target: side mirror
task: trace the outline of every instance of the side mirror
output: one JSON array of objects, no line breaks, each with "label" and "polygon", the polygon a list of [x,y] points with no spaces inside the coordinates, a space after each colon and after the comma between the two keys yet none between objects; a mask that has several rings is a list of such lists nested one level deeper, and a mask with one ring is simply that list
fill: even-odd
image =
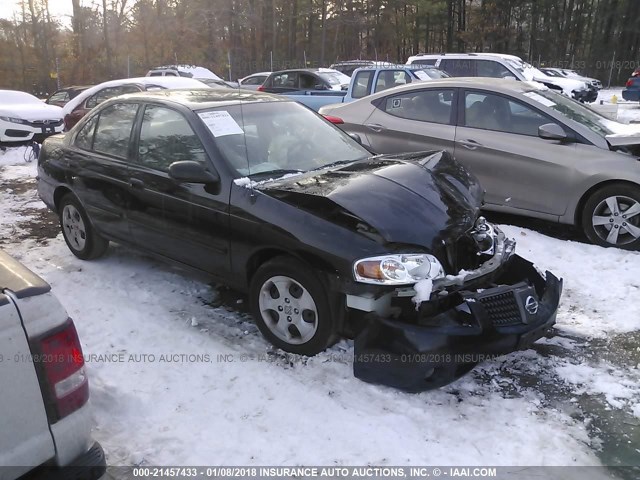
[{"label": "side mirror", "polygon": [[507,74],[502,76],[503,79],[513,80],[517,80],[515,76]]},{"label": "side mirror", "polygon": [[548,123],[538,127],[538,136],[543,139],[550,140],[564,141],[569,138],[567,134],[563,128],[559,125],[554,123]]},{"label": "side mirror", "polygon": [[348,133],[349,137],[350,137],[359,144],[362,145],[362,140],[359,134],[355,133]]},{"label": "side mirror", "polygon": [[205,169],[201,163],[194,161],[179,161],[171,164],[169,168],[169,176],[175,180],[187,183],[210,184],[217,183],[220,181],[219,175],[215,171],[211,172]]}]

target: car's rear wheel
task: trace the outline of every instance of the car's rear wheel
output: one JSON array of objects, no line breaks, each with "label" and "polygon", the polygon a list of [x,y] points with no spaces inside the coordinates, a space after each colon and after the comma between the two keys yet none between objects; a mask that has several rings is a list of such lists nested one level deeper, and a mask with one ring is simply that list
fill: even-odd
[{"label": "car's rear wheel", "polygon": [[97,258],[104,254],[108,247],[109,242],[101,237],[94,229],[84,209],[76,197],[71,194],[67,194],[61,200],[59,206],[59,217],[64,239],[68,247],[74,255],[83,260],[88,260]]},{"label": "car's rear wheel", "polygon": [[293,258],[283,256],[271,260],[262,265],[251,279],[250,296],[252,311],[259,329],[272,344],[288,352],[311,356],[323,351],[333,342],[336,336],[336,325],[331,313],[328,291],[323,284],[313,273],[312,267]]},{"label": "car's rear wheel", "polygon": [[582,216],[582,224],[584,232],[592,243],[607,247],[617,247],[625,249],[640,249],[640,187],[627,184],[618,183],[609,185],[598,190],[586,201]]}]

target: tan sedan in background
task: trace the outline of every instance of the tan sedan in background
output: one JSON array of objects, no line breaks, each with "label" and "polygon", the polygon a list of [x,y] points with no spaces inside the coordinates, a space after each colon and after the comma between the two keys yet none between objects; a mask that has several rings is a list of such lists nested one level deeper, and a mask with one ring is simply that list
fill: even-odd
[{"label": "tan sedan in background", "polygon": [[479,178],[486,191],[485,210],[505,212],[579,226],[594,244],[631,249],[640,248],[640,127],[626,125],[607,119],[588,107],[535,83],[479,78],[454,78],[400,86],[351,103],[325,106],[319,112],[350,134],[359,134],[363,144],[376,153],[392,153],[440,149],[447,151]]}]

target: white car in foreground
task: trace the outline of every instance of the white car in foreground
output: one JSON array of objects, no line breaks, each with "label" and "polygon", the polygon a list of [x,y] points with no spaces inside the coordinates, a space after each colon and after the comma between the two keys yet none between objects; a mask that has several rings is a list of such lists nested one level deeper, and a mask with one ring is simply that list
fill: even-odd
[{"label": "white car in foreground", "polygon": [[105,455],[100,445],[91,438],[92,418],[88,403],[89,387],[82,350],[74,323],[52,293],[49,284],[8,255],[0,251],[0,410],[2,418],[0,432],[0,480],[13,480],[29,472],[30,478],[94,480],[102,476],[106,469]]},{"label": "white car in foreground", "polygon": [[40,142],[49,135],[62,132],[63,128],[63,120],[62,109],[57,106],[47,104],[32,95],[25,92],[10,90],[0,90],[0,142],[21,142],[35,140]]}]

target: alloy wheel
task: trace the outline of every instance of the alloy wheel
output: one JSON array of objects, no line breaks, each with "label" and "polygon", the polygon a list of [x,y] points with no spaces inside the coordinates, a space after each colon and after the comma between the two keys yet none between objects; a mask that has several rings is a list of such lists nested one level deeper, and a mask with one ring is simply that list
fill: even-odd
[{"label": "alloy wheel", "polygon": [[604,241],[612,245],[625,245],[634,242],[640,238],[640,203],[634,199],[626,196],[617,195],[608,197],[599,203],[594,210],[592,216],[592,222],[593,228],[598,236]]}]

